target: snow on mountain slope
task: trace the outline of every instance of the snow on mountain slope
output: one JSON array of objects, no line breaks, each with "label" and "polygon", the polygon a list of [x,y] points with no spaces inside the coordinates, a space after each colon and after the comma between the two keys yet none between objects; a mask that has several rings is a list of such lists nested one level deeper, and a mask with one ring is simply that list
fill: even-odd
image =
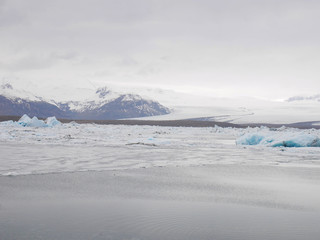
[{"label": "snow on mountain slope", "polygon": [[[216,101],[216,99],[208,97],[199,96],[167,89],[154,88],[148,87],[107,83],[109,84],[92,84],[89,80],[87,84],[82,83],[78,86],[61,85],[41,83],[37,84],[30,82],[24,82],[22,86],[20,81],[18,85],[18,83],[11,79],[10,82],[3,81],[0,85],[10,84],[13,88],[11,91],[10,96],[32,100],[36,100],[41,99],[54,104],[57,102],[62,103],[72,102],[72,107],[76,110],[81,109],[81,104],[85,102],[93,102],[97,104],[115,99],[122,95],[130,94],[142,96],[142,98],[156,101],[168,107],[183,106],[212,106],[212,102]],[[0,90],[0,95],[8,96],[8,93]]]},{"label": "snow on mountain slope", "polygon": [[30,92],[23,89],[19,89],[15,88],[9,83],[5,83],[1,85],[0,86],[0,95],[4,96],[10,99],[14,99],[19,98],[28,100],[33,101],[40,101],[43,99],[39,96],[36,96],[36,95]]},{"label": "snow on mountain slope", "polygon": [[[236,123],[289,123],[313,121],[320,121],[320,103],[317,99],[318,95],[301,99],[297,97],[290,100],[274,101],[246,97],[230,98],[220,98],[201,96],[178,92],[172,90],[158,89],[153,88],[111,84],[98,86],[89,83],[85,86],[80,87],[70,86],[53,86],[51,87],[31,84],[18,88],[14,85],[4,83],[0,89],[0,93],[10,97],[19,96],[36,101],[44,100],[54,105],[63,110],[72,111],[83,113],[96,109],[100,109],[105,105],[122,97],[127,96],[123,99],[128,99],[135,95],[135,99],[130,99],[137,101],[141,98],[147,101],[144,103],[140,102],[140,106],[135,108],[138,113],[140,108],[146,109],[143,119],[160,120],[193,119],[211,121],[222,121]],[[146,114],[154,111],[143,107],[150,100],[157,101],[165,106],[170,108],[170,114]],[[162,113],[168,113],[167,110]],[[126,111],[120,106],[124,112]]]},{"label": "snow on mountain slope", "polygon": [[[151,100],[156,101],[170,108],[174,108],[177,106],[211,106],[213,100],[209,98],[168,90],[156,88],[139,87],[110,84],[107,86],[100,86],[100,87],[88,84],[86,87],[67,86],[43,85],[28,84],[26,83],[22,86],[9,83],[12,89],[0,90],[0,95],[12,98],[20,98],[32,101],[45,101],[64,109],[81,112],[92,109],[98,108],[123,95],[133,95],[138,96],[146,100]],[[9,84],[4,82],[2,86]]]},{"label": "snow on mountain slope", "polygon": [[20,90],[7,83],[1,85],[0,98],[0,114],[5,115],[21,115],[25,113],[32,115],[37,115],[42,117],[46,117],[50,116],[50,109],[53,110],[55,115],[61,118],[84,119],[113,119],[151,116],[170,113],[169,109],[154,100],[142,98],[141,96],[134,94],[124,94],[120,92],[116,92],[106,87],[96,89],[88,88],[67,88],[53,87],[51,92],[46,89],[39,93],[39,87],[36,91],[38,95],[29,92],[25,90]]}]

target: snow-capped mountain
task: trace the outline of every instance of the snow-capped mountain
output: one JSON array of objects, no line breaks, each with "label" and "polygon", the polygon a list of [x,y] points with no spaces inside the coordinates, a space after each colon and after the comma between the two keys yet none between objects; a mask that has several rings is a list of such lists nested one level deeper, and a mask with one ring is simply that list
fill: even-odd
[{"label": "snow-capped mountain", "polygon": [[277,123],[281,124],[301,122],[320,121],[319,113],[320,109],[320,96],[316,95],[309,97],[295,97],[288,100],[266,100],[252,97],[222,98],[202,96],[178,92],[174,90],[161,89],[139,86],[129,86],[110,84],[106,86],[93,84],[89,81],[87,85],[69,86],[54,85],[46,86],[29,82],[17,82],[12,81],[0,83],[0,115],[22,115],[26,113],[31,116],[46,117],[54,115],[59,118],[78,119],[105,119],[138,118],[143,117],[144,120],[172,120],[191,119],[209,121],[216,121],[236,123]]},{"label": "snow-capped mountain", "polygon": [[98,120],[107,119],[115,119],[151,116],[166,114],[170,113],[170,110],[156,101],[143,98],[140,95],[116,92],[106,87],[99,88],[95,90],[91,89],[84,89],[74,90],[76,93],[69,90],[68,97],[64,99],[72,99],[72,95],[77,95],[76,100],[60,100],[56,99],[51,96],[45,96],[37,95],[25,90],[17,89],[10,84],[7,83],[0,86],[0,115],[24,115],[22,114],[35,115],[41,117],[46,117],[54,115],[59,118],[80,119],[94,119]]}]

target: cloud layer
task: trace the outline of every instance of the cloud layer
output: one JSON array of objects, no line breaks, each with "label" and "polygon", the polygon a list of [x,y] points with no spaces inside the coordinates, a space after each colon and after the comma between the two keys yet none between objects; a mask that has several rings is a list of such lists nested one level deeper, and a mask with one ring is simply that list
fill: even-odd
[{"label": "cloud layer", "polygon": [[220,96],[243,95],[273,98],[284,98],[297,94],[316,94],[320,86],[319,78],[320,74],[320,34],[316,27],[320,21],[320,1],[289,0],[279,1],[228,0],[224,1],[208,0],[106,0],[88,0],[84,1],[74,0],[63,1],[21,0],[0,0],[0,79],[38,82],[52,82],[59,84],[80,85],[87,81],[100,85],[116,83],[170,88],[185,91],[209,94]]}]

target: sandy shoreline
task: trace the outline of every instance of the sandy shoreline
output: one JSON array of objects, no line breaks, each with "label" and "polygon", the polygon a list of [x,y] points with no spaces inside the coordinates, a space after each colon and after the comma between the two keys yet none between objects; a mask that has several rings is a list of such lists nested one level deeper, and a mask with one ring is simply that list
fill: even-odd
[{"label": "sandy shoreline", "polygon": [[30,175],[10,177],[0,176],[0,240],[22,239],[162,239],[250,239],[313,239],[318,239],[320,232],[318,225],[320,218],[320,169],[270,166],[232,165],[213,165],[193,167],[171,167],[95,172],[82,172]]}]

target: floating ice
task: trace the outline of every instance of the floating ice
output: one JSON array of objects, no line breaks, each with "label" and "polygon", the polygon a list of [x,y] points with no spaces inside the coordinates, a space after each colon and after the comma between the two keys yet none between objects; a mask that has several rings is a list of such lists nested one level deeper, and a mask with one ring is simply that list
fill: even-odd
[{"label": "floating ice", "polygon": [[[213,164],[253,164],[291,166],[296,166],[300,164],[304,166],[320,167],[320,130],[314,129],[272,128],[263,127],[251,128],[228,128],[212,127],[204,128],[116,125],[78,124],[74,122],[62,124],[60,126],[48,127],[54,125],[55,119],[51,118],[45,121],[47,127],[24,127],[16,122],[9,121],[0,124],[0,175],[40,174],[45,173],[83,171],[95,171],[166,166],[199,166]],[[319,146],[315,148],[271,148],[271,146],[285,146],[289,147],[306,146]],[[235,143],[236,138],[238,144],[252,144],[260,147],[248,148],[238,147]],[[20,122],[26,122],[26,116]]]},{"label": "floating ice", "polygon": [[23,126],[27,126],[31,121],[31,118],[26,114],[24,114],[18,121],[19,124]]},{"label": "floating ice", "polygon": [[17,123],[11,120],[7,121],[0,122],[1,127],[2,126],[10,126],[17,125]]},{"label": "floating ice", "polygon": [[267,132],[249,133],[245,134],[237,139],[236,142],[237,145],[263,145],[273,147],[320,147],[320,139],[317,135],[305,133],[275,132],[265,131]]},{"label": "floating ice", "polygon": [[33,127],[47,127],[46,123],[42,120],[39,120],[35,115],[31,120],[31,122],[26,126]]},{"label": "floating ice", "polygon": [[22,126],[27,127],[51,127],[59,125],[61,125],[61,122],[59,121],[54,117],[48,117],[45,121],[41,120],[39,120],[35,115],[32,119],[26,114],[24,114],[18,121],[18,122],[9,121],[5,122],[7,125],[16,125],[16,123],[17,123]]},{"label": "floating ice", "polygon": [[255,133],[247,133],[240,137],[236,140],[237,145],[256,145],[260,144],[261,141],[266,137],[261,134]]},{"label": "floating ice", "polygon": [[19,124],[26,127],[47,127],[46,123],[42,120],[40,120],[35,116],[31,119],[28,115],[24,114],[18,121]]},{"label": "floating ice", "polygon": [[45,121],[48,126],[51,127],[58,125],[61,125],[61,122],[56,119],[56,117],[52,116],[54,117],[48,117]]}]

